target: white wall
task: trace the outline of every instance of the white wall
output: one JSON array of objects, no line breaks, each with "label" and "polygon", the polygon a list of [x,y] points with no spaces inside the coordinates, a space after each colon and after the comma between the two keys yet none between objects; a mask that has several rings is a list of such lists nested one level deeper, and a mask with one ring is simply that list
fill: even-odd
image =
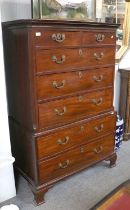
[{"label": "white wall", "polygon": [[118,70],[122,68],[122,69],[127,68],[129,68],[130,70],[130,51],[129,49],[123,58],[120,63],[115,66],[115,79],[114,94],[114,103],[115,109],[118,113],[119,109],[119,105],[120,89],[120,74]]},{"label": "white wall", "polygon": [[1,16],[2,22],[5,21],[17,19],[30,19],[31,17],[31,0],[0,0],[1,4]]},{"label": "white wall", "polygon": [[[2,36],[1,23],[0,26],[0,130],[1,128],[0,137],[0,157],[6,156],[11,156],[11,150],[9,132],[8,122],[7,107],[6,92],[5,83],[4,66],[3,55]],[[26,19],[31,18],[31,0],[0,0],[0,23],[4,21],[8,21],[16,19]],[[14,179],[13,169],[12,165],[8,166],[2,168],[1,165],[2,162],[0,160],[0,202],[4,201],[11,198],[15,196],[16,194]]]},{"label": "white wall", "polygon": [[130,49],[129,49],[121,61],[119,65],[119,68],[130,68]]},{"label": "white wall", "polygon": [[[0,140],[1,138],[0,145],[0,154],[4,153],[10,153],[10,147],[8,143],[6,142],[9,137],[8,127],[7,120],[7,109],[6,100],[6,96],[5,92],[6,92],[5,86],[4,71],[3,52],[1,27],[1,24],[0,27],[0,99],[3,99],[1,100],[0,101],[0,107],[2,107],[2,109],[0,111],[0,123],[3,128],[5,128],[6,132],[4,133],[3,131],[5,137],[1,136],[2,135],[3,135],[1,131],[0,134]],[[0,0],[0,23],[4,21],[23,18],[28,19],[26,18],[31,18],[31,0]],[[1,130],[3,130],[2,127]]]},{"label": "white wall", "polygon": [[[3,58],[3,50],[2,39],[2,35],[1,24],[0,26],[0,100],[0,125],[2,133],[1,131],[0,134],[0,156],[8,154],[11,154],[11,151],[9,143],[9,134],[8,125],[7,108],[6,98],[5,83],[4,67]],[[0,15],[0,19],[1,21],[1,17]]]},{"label": "white wall", "polygon": [[[0,126],[1,130],[0,135],[0,202],[2,202],[6,200],[15,196],[16,194],[14,179],[13,170],[12,164],[5,165],[7,159],[9,160],[11,156],[11,151],[9,133],[8,123],[7,106],[6,96],[5,79],[4,71],[3,54],[2,37],[2,33],[1,26],[0,24]],[[0,14],[0,23],[1,21],[1,12]]]}]

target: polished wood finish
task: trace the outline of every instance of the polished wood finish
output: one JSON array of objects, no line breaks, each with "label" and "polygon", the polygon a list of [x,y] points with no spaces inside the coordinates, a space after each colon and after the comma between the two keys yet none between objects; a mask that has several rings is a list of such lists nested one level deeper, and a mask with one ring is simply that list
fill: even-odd
[{"label": "polished wood finish", "polygon": [[[77,46],[79,46],[81,41],[81,33],[79,31],[75,31],[75,40],[73,37],[73,32],[68,32],[67,30],[67,32],[63,30],[64,31],[59,30],[59,32],[56,30],[47,31],[42,29],[38,30],[38,32],[42,33],[41,34],[41,36],[35,36],[35,44],[36,46],[42,48],[40,47],[47,48],[60,47]],[[55,34],[56,35],[59,34],[62,36],[64,36],[64,41],[58,42],[53,38]],[[37,35],[37,31],[32,31]]]},{"label": "polished wood finish", "polygon": [[[66,49],[68,48],[62,49],[52,49],[48,50],[38,49],[36,51],[36,68],[37,72],[44,72],[42,73],[52,72],[50,73],[65,71],[70,71],[70,69],[83,69],[86,67],[88,68],[96,66],[105,65],[114,65],[114,60],[113,58],[115,54],[115,47],[111,46],[101,47],[101,46],[97,48],[80,48]],[[56,60],[53,60],[53,56],[55,56]],[[109,64],[108,62],[109,59]],[[53,65],[53,69],[52,67]]]},{"label": "polished wood finish", "polygon": [[92,164],[93,163],[97,162],[102,159],[109,155],[113,152],[113,148],[114,138],[113,134],[110,135],[105,137],[100,138],[100,140],[97,140],[91,143],[83,145],[81,145],[75,149],[69,151],[65,153],[63,154],[65,155],[59,155],[54,158],[44,162],[45,161],[39,162],[39,179],[41,184],[45,182],[50,181],[57,178],[73,172],[74,171]]},{"label": "polished wood finish", "polygon": [[111,86],[113,82],[114,72],[114,68],[112,67],[107,67],[109,68],[104,68],[90,69],[83,71],[76,71],[64,73],[57,74],[53,74],[45,75],[46,76],[41,75],[36,78],[37,80],[37,97],[39,101],[45,100],[53,98],[57,98],[61,97],[65,95],[72,95],[72,94],[77,92],[93,90],[99,88],[107,87]]},{"label": "polished wood finish", "polygon": [[37,137],[37,150],[38,158],[40,159],[44,158],[48,158],[48,156],[53,156],[53,155],[61,152],[67,149],[81,144],[82,143],[86,143],[93,140],[93,139],[104,135],[105,134],[115,130],[115,117],[117,116],[109,114],[101,117],[95,118],[90,120],[84,120],[79,123],[68,128],[68,127],[63,128],[54,132],[50,134],[47,134],[41,137]]},{"label": "polished wood finish", "polygon": [[[116,38],[114,33],[108,31],[102,32],[99,30],[89,31],[89,29],[86,33],[85,31],[81,32],[74,30],[70,32],[63,30],[63,29],[58,31],[54,29],[54,30],[49,31],[44,29],[45,30],[41,29],[39,31],[41,34],[40,38],[37,33],[37,31],[34,31],[32,32],[36,34],[35,39],[35,43],[37,47],[47,48],[60,47],[66,47],[79,46],[83,45],[84,46],[92,45],[110,44],[114,44],[115,42],[115,38]],[[54,35],[58,35],[59,34],[62,36],[64,36],[64,40],[60,42],[57,42],[53,37]],[[97,37],[100,36],[104,36],[104,38],[102,40]],[[73,33],[75,33],[75,38],[73,37]]]},{"label": "polished wood finish", "polygon": [[115,164],[116,156],[114,150],[114,143],[116,115],[113,106],[113,88],[115,60],[115,51],[116,29],[119,25],[100,23],[89,23],[77,21],[31,20],[19,20],[3,23],[3,32],[6,79],[8,102],[10,132],[13,155],[16,157],[15,166],[29,182],[33,193],[36,204],[38,205],[44,202],[44,193],[57,182],[102,160],[109,159],[111,165]]},{"label": "polished wood finish", "polygon": [[95,31],[88,31],[83,33],[82,44],[85,45],[100,45],[109,44],[107,43],[111,44],[115,44],[116,38],[114,33],[109,31],[110,30],[102,32],[98,30],[93,30]]},{"label": "polished wood finish", "polygon": [[92,92],[85,94],[78,95],[70,98],[68,96],[67,98],[49,102],[43,103],[38,104],[39,116],[39,128],[44,128],[48,127],[51,128],[56,127],[60,124],[64,125],[65,124],[69,122],[74,122],[76,117],[77,121],[78,120],[85,118],[86,116],[88,117],[92,115],[99,114],[106,110],[110,111],[111,110],[113,109],[112,104],[112,88],[107,88],[109,89],[104,89]]},{"label": "polished wood finish", "polygon": [[119,69],[121,80],[120,91],[119,108],[119,113],[123,119],[124,121],[124,134],[123,139],[125,140],[129,140],[130,138],[130,69]]}]

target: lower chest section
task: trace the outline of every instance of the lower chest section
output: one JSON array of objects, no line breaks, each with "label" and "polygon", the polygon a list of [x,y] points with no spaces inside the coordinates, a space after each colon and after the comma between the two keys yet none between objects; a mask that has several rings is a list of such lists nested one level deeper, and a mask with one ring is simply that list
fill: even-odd
[{"label": "lower chest section", "polygon": [[95,140],[94,141],[77,147],[52,158],[48,159],[44,161],[39,161],[38,164],[38,171],[39,183],[42,184],[46,182],[50,182],[51,180],[60,179],[64,177],[80,170],[97,162],[106,158],[113,153],[114,149],[114,134],[110,134]]},{"label": "lower chest section", "polygon": [[75,124],[65,126],[61,128],[55,130],[55,131],[36,138],[37,164],[38,175],[39,183],[42,184],[56,179],[60,179],[66,176],[71,174],[99,161],[104,159],[110,155],[114,152],[114,139],[115,123],[116,119],[115,115],[112,111],[111,113],[107,114],[91,119],[82,121]]}]

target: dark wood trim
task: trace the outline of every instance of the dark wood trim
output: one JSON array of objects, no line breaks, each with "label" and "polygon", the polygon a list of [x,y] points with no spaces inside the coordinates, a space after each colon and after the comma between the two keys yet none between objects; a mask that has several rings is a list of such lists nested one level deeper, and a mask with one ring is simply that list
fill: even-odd
[{"label": "dark wood trim", "polygon": [[114,29],[119,27],[121,25],[119,24],[104,23],[94,22],[77,21],[73,21],[57,20],[49,20],[37,19],[39,20],[32,19],[28,20],[30,19],[25,19],[21,20],[16,20],[7,22],[3,22],[3,27],[18,26],[23,27],[21,26],[26,26],[26,27],[30,26],[34,27],[35,26],[41,26],[39,25],[46,26],[54,26],[52,27],[56,26],[60,27],[60,26],[64,27],[65,26],[77,27],[78,26],[83,27],[87,27],[94,28],[92,27],[103,28],[101,27],[106,28],[112,28]]}]

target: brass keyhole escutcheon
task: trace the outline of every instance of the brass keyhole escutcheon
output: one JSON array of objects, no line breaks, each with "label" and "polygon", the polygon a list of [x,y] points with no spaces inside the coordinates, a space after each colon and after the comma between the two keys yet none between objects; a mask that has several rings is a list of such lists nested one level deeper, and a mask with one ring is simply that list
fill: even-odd
[{"label": "brass keyhole escutcheon", "polygon": [[81,102],[83,101],[83,96],[78,96],[78,101]]},{"label": "brass keyhole escutcheon", "polygon": [[82,49],[79,49],[79,56],[82,57],[83,57],[83,53]]},{"label": "brass keyhole escutcheon", "polygon": [[85,130],[84,126],[81,126],[80,129],[81,132],[84,132]]},{"label": "brass keyhole escutcheon", "polygon": [[83,76],[83,74],[80,70],[78,73],[80,80]]},{"label": "brass keyhole escutcheon", "polygon": [[82,153],[84,153],[84,148],[82,146],[80,149],[81,154]]}]

